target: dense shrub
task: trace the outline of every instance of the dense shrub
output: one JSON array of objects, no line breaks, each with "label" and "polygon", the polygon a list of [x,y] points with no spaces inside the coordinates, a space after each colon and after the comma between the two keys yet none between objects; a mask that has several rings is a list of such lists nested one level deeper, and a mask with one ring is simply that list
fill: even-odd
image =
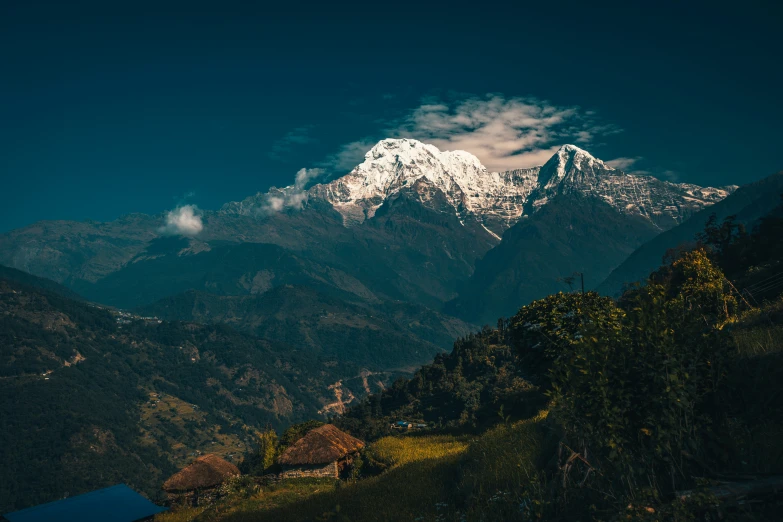
[{"label": "dense shrub", "polygon": [[564,486],[593,484],[622,503],[637,498],[656,498],[684,486],[691,486],[694,463],[703,461],[711,423],[709,396],[715,392],[724,372],[730,348],[729,337],[721,330],[734,320],[737,305],[723,274],[711,264],[705,252],[699,249],[685,254],[645,286],[634,290],[624,298],[624,310],[612,306],[573,310],[582,320],[570,318],[567,326],[579,323],[579,329],[568,336],[568,345],[553,361],[551,369],[553,412],[566,431],[560,463]]}]

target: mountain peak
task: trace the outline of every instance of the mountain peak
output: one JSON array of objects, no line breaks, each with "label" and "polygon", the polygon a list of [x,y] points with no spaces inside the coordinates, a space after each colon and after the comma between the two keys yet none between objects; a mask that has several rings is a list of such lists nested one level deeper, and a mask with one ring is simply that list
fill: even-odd
[{"label": "mountain peak", "polygon": [[485,170],[479,159],[471,153],[462,150],[442,151],[433,145],[424,143],[418,140],[409,138],[388,138],[380,141],[365,154],[365,162],[355,168],[354,172],[358,170],[369,170],[361,167],[368,167],[373,168],[377,166],[377,162],[384,160],[390,162],[403,164],[441,162],[448,169],[464,170],[466,166],[474,169]]},{"label": "mountain peak", "polygon": [[564,144],[558,149],[558,153],[580,153],[590,155],[588,152],[575,145],[571,144]]},{"label": "mountain peak", "polygon": [[574,175],[588,173],[592,176],[612,169],[586,151],[572,144],[567,144],[560,147],[556,153],[541,167],[539,178],[539,184],[546,189],[552,189]]},{"label": "mountain peak", "polygon": [[423,178],[446,195],[451,205],[456,209],[466,206],[466,194],[484,194],[493,188],[486,185],[499,185],[495,189],[500,189],[501,182],[497,175],[491,176],[476,156],[464,151],[441,151],[435,146],[411,138],[388,138],[378,142],[366,153],[364,162],[356,166],[350,173],[327,184],[314,186],[310,190],[311,194],[328,200],[344,217],[346,224],[360,222],[372,216],[387,197]]},{"label": "mountain peak", "polygon": [[365,155],[365,160],[369,161],[376,160],[385,157],[391,157],[401,154],[408,156],[412,154],[431,153],[429,154],[441,152],[435,147],[414,139],[404,138],[386,138],[375,144]]},{"label": "mountain peak", "polygon": [[602,161],[596,158],[587,151],[573,144],[566,144],[561,146],[555,154],[547,163],[556,162],[562,164],[566,163],[570,161],[576,163],[578,167],[582,167],[582,165],[597,165],[603,168],[608,168]]}]

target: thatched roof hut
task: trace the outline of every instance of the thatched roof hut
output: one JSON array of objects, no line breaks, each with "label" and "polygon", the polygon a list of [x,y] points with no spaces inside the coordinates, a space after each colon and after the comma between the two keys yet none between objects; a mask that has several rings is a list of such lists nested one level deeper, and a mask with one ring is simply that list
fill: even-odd
[{"label": "thatched roof hut", "polygon": [[279,457],[278,462],[283,465],[291,466],[324,464],[336,461],[364,447],[364,443],[340,430],[333,425],[326,424],[309,432],[303,437],[293,444]]},{"label": "thatched roof hut", "polygon": [[163,485],[163,489],[170,493],[190,491],[215,487],[234,476],[240,475],[239,469],[233,464],[213,454],[209,454],[199,457],[191,464],[170,477]]}]

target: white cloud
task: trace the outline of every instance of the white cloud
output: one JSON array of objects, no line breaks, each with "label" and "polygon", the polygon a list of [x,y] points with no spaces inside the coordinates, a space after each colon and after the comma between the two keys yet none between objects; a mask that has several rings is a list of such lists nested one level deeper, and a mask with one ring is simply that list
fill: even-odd
[{"label": "white cloud", "polygon": [[590,143],[596,136],[618,131],[615,127],[597,124],[593,116],[587,114],[578,107],[561,107],[533,98],[506,98],[500,95],[488,95],[481,98],[471,98],[452,103],[426,103],[417,108],[403,121],[398,130],[399,135],[418,139],[428,142],[443,150],[461,149],[475,154],[489,170],[504,170],[534,166],[544,163],[559,146],[568,142]]},{"label": "white cloud", "polygon": [[408,137],[430,143],[442,150],[465,150],[475,155],[491,172],[536,166],[544,163],[560,145],[572,142],[587,147],[598,138],[621,131],[617,126],[600,123],[594,111],[584,111],[576,106],[558,106],[539,99],[518,97],[509,98],[496,94],[489,95],[451,101],[427,99],[403,118],[389,122],[381,135],[356,141],[345,145],[335,154],[328,158],[323,164],[339,174],[349,171],[363,160],[364,155],[379,139],[389,137]]},{"label": "white cloud", "polygon": [[160,233],[170,235],[182,235],[192,237],[203,231],[203,225],[201,217],[201,213],[196,205],[184,205],[176,208],[168,212],[165,219],[166,223],[159,230]]},{"label": "white cloud", "polygon": [[301,210],[308,198],[306,190],[310,183],[324,174],[323,169],[317,168],[309,169],[303,168],[296,172],[294,185],[280,189],[272,189],[266,198],[261,208],[261,212],[265,214],[269,214],[281,211],[287,209]]},{"label": "white cloud", "polygon": [[269,194],[261,208],[262,213],[266,214],[270,214],[282,211],[286,209],[301,210],[308,197],[307,193],[303,191],[291,191],[288,189],[282,189],[278,192],[273,194]]},{"label": "white cloud", "polygon": [[320,177],[324,173],[323,169],[317,168],[309,169],[303,168],[296,172],[294,187],[302,191],[306,187],[309,182]]},{"label": "white cloud", "polygon": [[377,139],[367,138],[343,145],[337,152],[327,157],[320,165],[340,175],[347,173],[357,165],[363,162],[365,154],[377,143]]},{"label": "white cloud", "polygon": [[263,208],[268,212],[278,212],[284,209],[285,204],[285,200],[283,197],[271,196],[266,200]]},{"label": "white cloud", "polygon": [[640,176],[652,176],[662,180],[677,183],[681,182],[680,172],[669,169],[663,169],[657,168],[649,169],[642,169],[637,166],[644,158],[642,157],[620,157],[604,162],[608,165],[629,174]]}]

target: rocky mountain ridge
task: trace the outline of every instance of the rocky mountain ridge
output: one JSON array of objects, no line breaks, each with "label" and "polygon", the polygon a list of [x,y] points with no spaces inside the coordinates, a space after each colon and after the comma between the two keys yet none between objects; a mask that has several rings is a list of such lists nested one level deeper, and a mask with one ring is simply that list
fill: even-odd
[{"label": "rocky mountain ridge", "polygon": [[[606,164],[575,145],[563,145],[543,166],[500,172],[489,172],[474,155],[464,151],[442,151],[431,145],[410,138],[380,140],[365,156],[365,161],[354,168],[350,173],[326,183],[315,184],[305,192],[295,186],[278,189],[224,207],[225,212],[247,213],[271,198],[278,200],[282,198],[299,203],[312,199],[326,201],[342,215],[345,226],[354,226],[372,218],[379,207],[390,197],[422,180],[441,191],[462,222],[472,220],[479,223],[498,240],[504,231],[522,218],[531,215],[558,194],[574,194],[597,197],[625,214],[642,216],[661,229],[667,229],[680,223],[699,210],[724,198],[738,187],[732,186],[715,188],[663,181],[651,176],[627,174]],[[421,203],[428,206],[430,198],[421,198]]]}]

